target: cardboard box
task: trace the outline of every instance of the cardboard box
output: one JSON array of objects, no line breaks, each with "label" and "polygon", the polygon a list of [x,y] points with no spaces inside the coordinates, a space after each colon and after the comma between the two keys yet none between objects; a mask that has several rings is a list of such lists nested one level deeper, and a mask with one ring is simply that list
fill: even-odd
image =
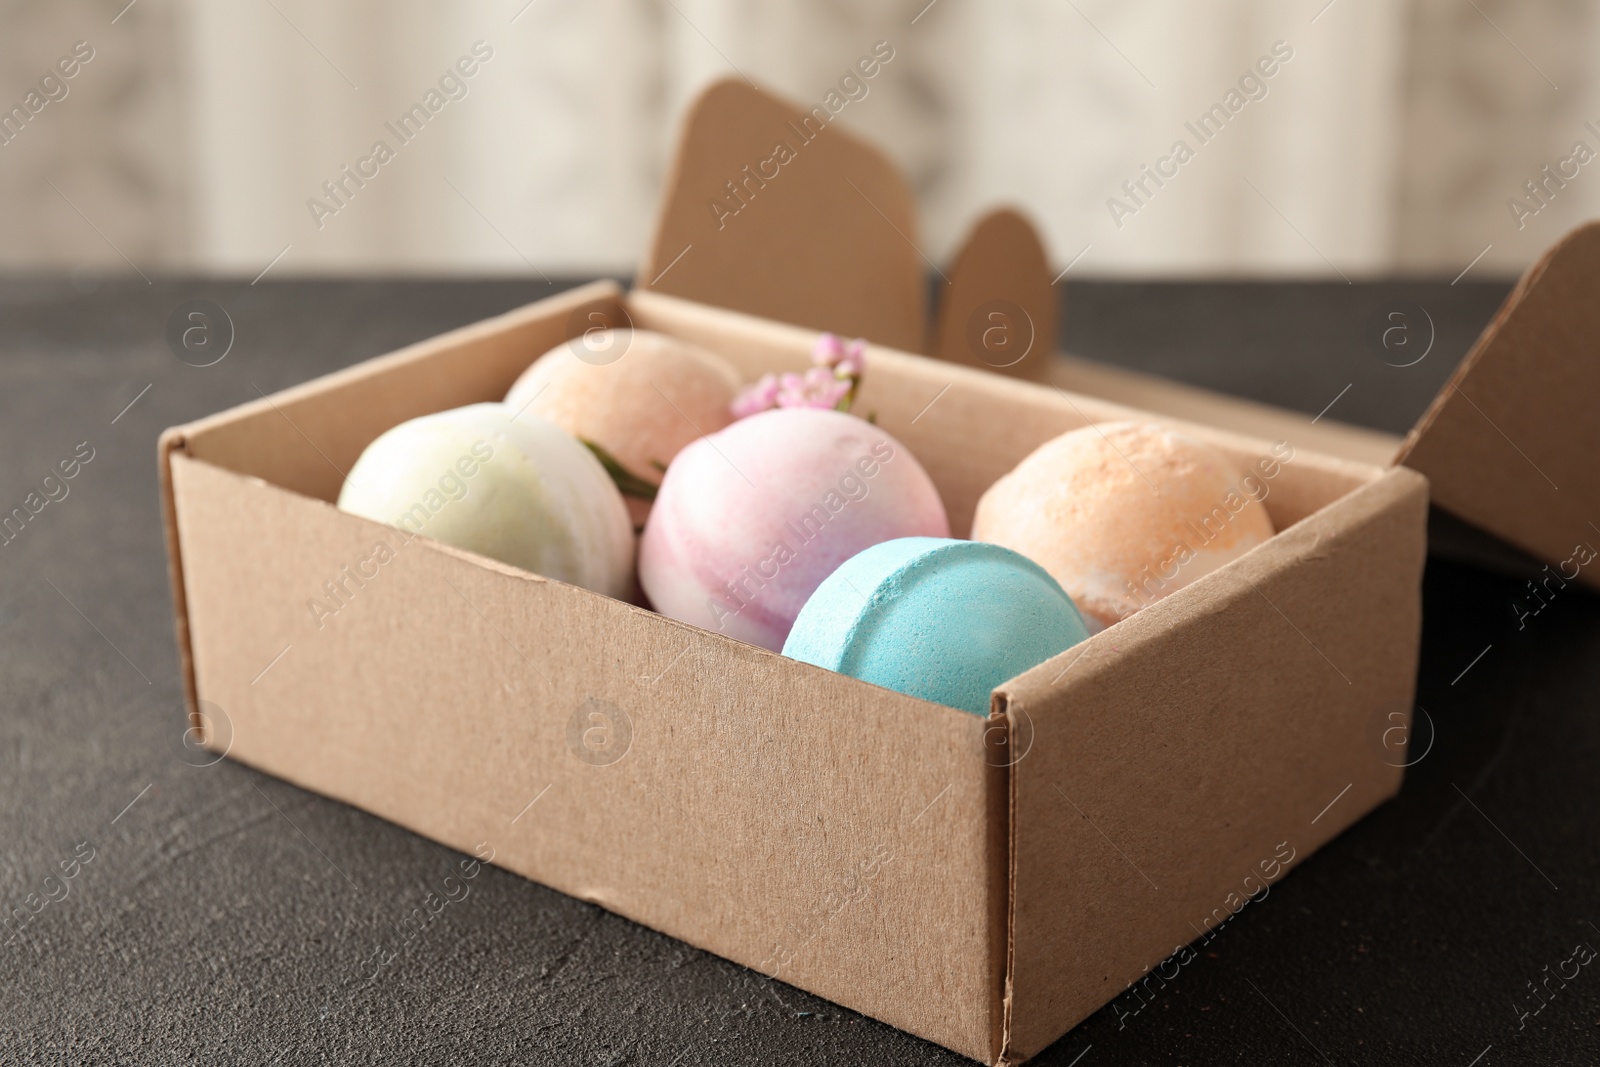
[{"label": "cardboard box", "polygon": [[[690,339],[728,357],[745,377],[806,365],[814,331],[664,292],[689,256],[631,295],[602,282],[421,343],[162,435],[159,454],[179,644],[192,724],[212,747],[263,771],[356,806],[543,883],[990,1064],[1029,1058],[1399,788],[1402,762],[1383,740],[1409,722],[1418,650],[1428,484],[1416,471],[1318,452],[1381,453],[1382,437],[1303,421],[1265,501],[1279,534],[1242,558],[998,688],[987,719],[878,688],[583,590],[338,511],[331,503],[358,453],[383,430],[418,415],[501,396],[529,361],[598,321],[632,324]],[[1106,371],[1115,401],[873,346],[860,402],[929,469],[962,536],[981,492],[1038,444],[1088,422],[1159,415],[1215,443],[1243,465],[1274,454],[1272,440],[1239,432],[1292,417],[1169,384]],[[910,296],[877,305],[861,295],[884,285],[893,235],[845,266],[818,256],[812,231],[756,239],[800,256],[767,287],[730,283],[725,301],[868,337],[934,338]],[[783,175],[796,199],[826,212],[834,168],[864,168],[864,148],[831,130],[807,158],[829,165]],[[724,141],[697,150],[692,119],[655,250],[715,238],[677,229],[679,200],[704,211],[686,174]],[[1455,409],[1447,399],[1407,449],[1450,466]],[[1028,290],[973,269],[974,307]],[[707,95],[744,114],[772,103],[721,86]],[[1503,358],[1492,338],[1463,372],[1489,375]],[[674,284],[696,291],[717,285],[716,271],[696,266]],[[345,588],[333,614],[309,610],[330,582]],[[764,139],[768,120],[749,119],[746,141]],[[1539,346],[1519,341],[1518,358],[1538,365]],[[860,287],[836,293],[816,271]]]}]

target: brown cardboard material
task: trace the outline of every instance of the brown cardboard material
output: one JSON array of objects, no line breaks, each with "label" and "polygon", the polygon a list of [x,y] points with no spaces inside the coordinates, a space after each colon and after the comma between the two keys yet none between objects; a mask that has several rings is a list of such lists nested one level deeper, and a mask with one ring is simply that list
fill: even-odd
[{"label": "brown cardboard material", "polygon": [[[1051,840],[1061,815],[1038,807],[1033,773],[1085,775],[1072,752],[1081,724],[1036,677],[1067,665],[1063,656],[1000,690],[994,722],[904,697],[492,561],[339,512],[329,504],[355,455],[393,420],[501,394],[526,360],[583,328],[590,308],[697,341],[731,358],[746,376],[805,364],[814,333],[650,292],[624,296],[602,285],[539,303],[168,433],[163,439],[180,614],[195,698],[222,710],[227,731],[192,707],[194,725],[235,758],[469,852],[493,848],[495,863],[990,1063],[1063,1031],[1096,1005],[1027,946],[1061,939],[1107,948],[1101,970],[1118,973],[1164,956],[1130,911],[1103,929],[1093,912],[1049,907],[1033,887],[1061,876]],[[1416,477],[1300,452],[1275,481],[1268,507],[1288,531],[1249,558],[1219,572],[1070,652],[1109,660],[1059,688],[1076,710],[1103,699],[1097,680],[1165,659],[1226,655],[1243,633],[1287,658],[1278,617],[1220,610],[1245,598],[1244,576],[1297,612],[1305,594],[1328,598],[1315,640],[1343,655],[1364,655],[1374,635],[1395,637],[1370,664],[1358,698],[1408,708],[1415,649],[1404,611],[1376,629],[1333,561],[1349,560],[1393,581],[1392,598],[1416,597],[1420,519],[1387,485]],[[927,465],[962,532],[984,487],[1039,443],[1084,422],[1137,415],[1124,406],[874,347],[860,403]],[[1273,671],[1254,681],[1244,709],[1209,742],[1214,759],[1240,760],[1240,722],[1256,726],[1276,707],[1338,707],[1340,679]],[[1127,808],[1114,827],[1159,854],[1169,808],[1139,801],[1137,770],[1106,768],[1080,803]],[[1207,866],[1208,838],[1182,846],[1171,863],[1188,865],[1160,912],[1205,914],[1221,871]],[[1250,759],[1303,768],[1324,762],[1331,726],[1316,732],[1277,731]],[[397,554],[318,621],[306,603],[386,538]],[[1332,834],[1398,782],[1377,759],[1348,771],[1360,779],[1349,804],[1318,824]],[[1280,805],[1239,805],[1225,851],[1273,835]],[[1032,750],[1011,768],[995,758],[996,733],[1016,730],[1031,715]],[[1181,725],[1197,691],[1173,675],[1164,698],[1143,705]],[[580,739],[592,728],[629,740],[620,759],[600,763]],[[1193,425],[1241,461],[1266,453],[1267,443]],[[1279,587],[1308,566],[1321,576],[1312,594]],[[1360,537],[1372,515],[1384,516],[1397,537]],[[1209,679],[1199,689],[1207,707],[1230,698]]]},{"label": "brown cardboard material", "polygon": [[[708,949],[982,1058],[990,1048],[990,994],[999,982],[987,950],[992,895],[990,855],[1003,853],[1003,818],[991,813],[979,718],[867,687],[612,600],[425,541],[410,544],[319,631],[303,607],[307,595],[378,541],[399,542],[394,530],[343,514],[325,503],[179,453],[172,458],[199,693],[229,717],[232,758],[394,821],[469,854],[484,844],[503,867]],[[596,764],[573,731],[598,728],[631,738],[622,759]],[[869,901],[833,908],[858,886],[868,886]]]},{"label": "brown cardboard material", "polygon": [[[1015,209],[992,210],[975,224],[946,274],[920,251],[915,201],[908,181],[883,154],[838,127],[825,108],[803,109],[740,79],[713,83],[690,105],[669,172],[656,228],[639,272],[639,287],[768,318],[1037,380],[1044,377],[1054,345],[1058,312],[1045,250],[1035,228]],[[927,322],[925,279],[931,270],[945,281],[936,322]]]},{"label": "brown cardboard material", "polygon": [[1026,722],[1031,746],[1012,769],[1013,898],[1007,1056],[1022,1059],[1035,1054],[1160,962],[1227,919],[1241,899],[1266,883],[1258,866],[1284,841],[1302,858],[1399,789],[1402,771],[1375,757],[1374,734],[1410,720],[1410,695],[1420,635],[1420,605],[1416,587],[1425,551],[1426,481],[1398,468],[1352,491],[1239,560],[1227,582],[1197,583],[1170,596],[1171,615],[1144,610],[1082,647],[1007,684],[996,700],[1014,729]]},{"label": "brown cardboard material", "polygon": [[1066,391],[1096,396],[1150,412],[1228,428],[1267,440],[1287,440],[1319,452],[1374,466],[1390,466],[1401,444],[1401,437],[1328,419],[1313,421],[1309,416],[1102,363],[1058,354],[1053,361],[1046,381]]},{"label": "brown cardboard material", "polygon": [[1002,207],[979,220],[960,248],[946,274],[949,281],[942,293],[928,352],[938,358],[1033,380],[1046,378],[1055,352],[1058,305],[1045,249],[1034,227],[1016,210]]},{"label": "brown cardboard material", "polygon": [[1600,397],[1600,361],[1595,358],[1596,337],[1600,337],[1600,223],[1592,222],[1569,233],[1528,270],[1432,406],[1406,440],[1397,460],[1428,475],[1436,504],[1559,568],[1570,559],[1576,572],[1562,574],[1600,590],[1600,567],[1577,565],[1575,545],[1600,545],[1600,469],[1593,460],[1600,446],[1600,422],[1595,406]]},{"label": "brown cardboard material", "polygon": [[[713,83],[690,108],[668,178],[656,230],[638,274],[641,287],[912,351],[920,349],[926,329],[923,271],[912,190],[896,168],[875,149],[828,122],[739,80]],[[781,144],[794,155],[787,163],[764,166]]]}]

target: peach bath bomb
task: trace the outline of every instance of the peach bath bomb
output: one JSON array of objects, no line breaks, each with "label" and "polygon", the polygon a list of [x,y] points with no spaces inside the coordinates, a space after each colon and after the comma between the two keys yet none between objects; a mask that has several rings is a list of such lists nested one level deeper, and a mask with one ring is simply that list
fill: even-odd
[{"label": "peach bath bomb", "polygon": [[780,650],[802,606],[828,575],[861,550],[890,539],[914,536],[949,537],[947,514],[931,479],[907,448],[882,430],[855,416],[821,408],[778,408],[747,417],[684,448],[668,470],[641,540],[638,575],[649,600],[659,612],[773,650]]},{"label": "peach bath bomb", "polygon": [[1120,422],[1079,428],[1043,444],[986,491],[977,506],[971,537],[1010,548],[1037,562],[1060,583],[1093,626],[1104,628],[1228,563],[1275,533],[1264,505],[1266,481],[1243,473],[1216,447],[1157,425]]},{"label": "peach bath bomb", "polygon": [[625,600],[632,592],[634,535],[622,497],[599,461],[588,449],[553,423],[526,413],[513,419],[513,410],[500,403],[480,403],[412,419],[385,432],[364,449],[343,485],[337,504],[341,509],[532,571]]},{"label": "peach bath bomb", "polygon": [[550,350],[526,369],[509,391],[504,402],[513,412],[524,411],[548,419],[596,451],[623,493],[636,524],[643,524],[664,471],[680,450],[697,437],[723,429],[732,419],[729,409],[740,384],[734,368],[719,356],[690,343],[646,330],[600,330]]}]

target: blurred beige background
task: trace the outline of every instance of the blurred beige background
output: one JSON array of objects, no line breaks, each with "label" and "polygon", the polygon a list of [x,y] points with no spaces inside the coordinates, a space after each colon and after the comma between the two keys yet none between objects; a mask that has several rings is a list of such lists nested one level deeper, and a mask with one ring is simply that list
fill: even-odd
[{"label": "blurred beige background", "polygon": [[[922,204],[924,252],[946,257],[980,208],[1002,199],[1021,205],[1043,228],[1056,265],[1099,275],[1289,274],[1355,278],[1397,271],[1445,274],[1517,271],[1571,224],[1600,213],[1600,168],[1571,162],[1561,183],[1539,173],[1572,157],[1575,141],[1600,151],[1600,93],[1591,59],[1600,43],[1600,5],[1590,0],[934,0],[508,0],[443,4],[290,0],[0,2],[0,109],[23,108],[0,148],[0,269],[207,271],[242,275],[347,272],[628,273],[643,249],[682,106],[707,80],[738,73],[810,105],[883,40],[896,56],[840,118],[884,147],[912,176]],[[426,126],[319,228],[306,202],[389,133],[385,130],[480,41],[493,52]],[[1293,52],[1253,99],[1134,211],[1116,219],[1108,202],[1162,157],[1229,90],[1278,42]],[[41,83],[81,40],[94,52],[69,81]],[[1530,198],[1524,183],[1540,178],[1548,205]]]}]

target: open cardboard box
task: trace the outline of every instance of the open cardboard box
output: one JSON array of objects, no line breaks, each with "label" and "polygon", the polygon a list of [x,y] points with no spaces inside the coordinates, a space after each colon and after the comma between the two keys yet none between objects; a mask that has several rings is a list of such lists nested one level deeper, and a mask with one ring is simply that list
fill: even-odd
[{"label": "open cardboard box", "polygon": [[[1248,898],[1398,789],[1404,757],[1386,744],[1409,721],[1417,660],[1428,491],[1421,473],[1318,451],[1303,432],[1271,479],[1266,504],[1279,534],[1247,555],[996,689],[988,719],[877,688],[582,589],[338,511],[331,503],[356,456],[383,430],[418,415],[501,396],[531,359],[604,320],[686,337],[728,357],[746,378],[805,365],[816,332],[677,295],[597,283],[410,347],[163,434],[159,450],[178,635],[192,725],[216,751],[465,851],[733,960],[986,1062],[1016,1062],[1036,1053],[1182,946],[1214,930]],[[928,468],[962,536],[981,492],[1038,444],[1087,422],[1159,416],[1217,444],[1243,466],[1284,451],[1244,428],[1305,420],[1134,376],[1112,377],[1115,402],[873,346],[860,402]],[[1596,317],[1600,238],[1586,230],[1533,272],[1407,446],[1408,460],[1441,477],[1461,514],[1550,558],[1565,559],[1563,515],[1548,505],[1450,397],[1467,395],[1525,448],[1540,448],[1539,418],[1514,418],[1540,375],[1560,377],[1566,410],[1597,394],[1577,329],[1539,327]],[[880,337],[858,289],[837,295],[802,270],[792,320]],[[1594,468],[1552,458],[1544,468],[1589,505],[1597,499]],[[1380,438],[1316,426],[1316,445],[1353,454],[1380,449]],[[826,207],[828,167],[785,174],[799,200]],[[662,226],[668,245],[695,149],[692,120]],[[874,164],[871,150],[829,130],[830,167]],[[790,243],[826,242],[842,223],[822,214]],[[331,618],[308,610],[331,581],[347,590]],[[719,87],[699,107],[730,101],[769,106],[771,100]],[[1482,479],[1449,475],[1460,461],[1487,466]],[[837,298],[867,317],[827,319]],[[1524,509],[1505,517],[1488,487]],[[371,565],[376,543],[392,546],[394,559]],[[853,216],[843,240],[866,242]]]}]

